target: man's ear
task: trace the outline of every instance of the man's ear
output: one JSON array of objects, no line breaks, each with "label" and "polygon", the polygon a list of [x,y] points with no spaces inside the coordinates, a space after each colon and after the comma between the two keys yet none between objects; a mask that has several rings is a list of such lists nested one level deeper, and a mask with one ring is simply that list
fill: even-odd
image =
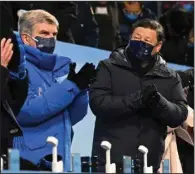
[{"label": "man's ear", "polygon": [[27,34],[21,34],[21,38],[24,44],[30,45],[29,44],[29,38]]},{"label": "man's ear", "polygon": [[156,46],[154,48],[152,52],[152,55],[156,53],[159,53],[161,49],[162,45],[162,41],[161,41],[159,42],[158,42]]}]

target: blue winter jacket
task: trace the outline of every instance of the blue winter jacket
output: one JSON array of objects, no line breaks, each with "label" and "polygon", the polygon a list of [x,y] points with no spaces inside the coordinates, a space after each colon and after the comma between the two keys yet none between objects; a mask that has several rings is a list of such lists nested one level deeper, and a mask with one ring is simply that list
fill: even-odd
[{"label": "blue winter jacket", "polygon": [[71,61],[69,58],[58,56],[54,54],[50,54],[44,53],[35,48],[22,44],[24,48],[26,56],[26,67],[28,71],[29,81],[29,87],[28,96],[22,109],[17,118],[18,121],[23,131],[23,137],[15,137],[12,145],[20,150],[21,157],[29,160],[38,165],[43,157],[52,153],[52,146],[46,142],[47,136],[55,136],[59,141],[58,150],[58,154],[63,157],[64,167],[65,171],[70,171],[71,148],[72,126],[84,118],[87,112],[88,106],[88,98],[87,91],[80,91],[74,83],[66,79],[65,77],[68,73]]}]

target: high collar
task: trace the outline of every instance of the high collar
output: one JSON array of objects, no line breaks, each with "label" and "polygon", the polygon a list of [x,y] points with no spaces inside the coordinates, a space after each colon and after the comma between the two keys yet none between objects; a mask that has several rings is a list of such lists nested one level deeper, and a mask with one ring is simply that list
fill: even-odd
[{"label": "high collar", "polygon": [[[109,58],[112,64],[119,66],[122,68],[126,68],[132,71],[133,71],[133,68],[130,61],[128,61],[128,60],[125,49],[127,48],[125,47],[120,47],[112,52]],[[154,76],[169,77],[172,75],[167,67],[166,61],[159,55],[157,53],[156,57],[156,60],[153,67],[144,75],[147,76]]]},{"label": "high collar", "polygon": [[52,71],[54,77],[60,77],[67,74],[69,72],[69,68],[67,65],[72,62],[71,61],[70,58],[56,55],[57,54],[50,54],[44,53],[37,49],[24,44],[18,32],[15,32],[19,45],[23,47],[25,51],[26,56],[25,54],[26,59],[40,69],[49,70],[47,71]]},{"label": "high collar", "polygon": [[65,75],[68,74],[69,70],[69,66],[67,66],[70,62],[71,64],[71,59],[66,57],[55,55],[57,54],[51,54],[43,53],[37,49],[24,45],[25,50],[27,55],[26,54],[26,59],[40,69],[45,69],[43,70],[51,71],[52,72],[54,77],[57,78]]},{"label": "high collar", "polygon": [[26,53],[26,59],[33,64],[39,68],[39,69],[50,70],[50,71],[54,69],[56,62],[56,56],[58,55],[54,54],[50,54],[42,52],[38,49],[27,45],[23,44],[24,49]]}]

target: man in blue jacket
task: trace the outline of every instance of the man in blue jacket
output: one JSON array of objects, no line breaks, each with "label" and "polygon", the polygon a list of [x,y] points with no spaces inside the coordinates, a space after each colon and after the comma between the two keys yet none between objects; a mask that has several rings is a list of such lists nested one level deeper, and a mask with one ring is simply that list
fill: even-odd
[{"label": "man in blue jacket", "polygon": [[26,67],[28,71],[29,81],[29,87],[28,96],[22,109],[17,118],[20,125],[21,125],[23,132],[23,137],[15,137],[13,143],[15,148],[20,149],[20,153],[22,157],[29,160],[38,165],[40,164],[43,158],[48,157],[52,152],[52,146],[45,142],[48,136],[54,136],[59,140],[58,151],[58,155],[63,158],[65,172],[70,170],[70,163],[71,153],[70,151],[72,135],[72,126],[84,118],[87,112],[88,106],[88,100],[87,89],[95,76],[95,66],[92,64],[86,63],[77,74],[75,72],[76,64],[71,62],[69,58],[58,56],[53,53],[55,46],[56,37],[58,32],[58,22],[54,16],[43,10],[31,10],[21,15],[19,19],[19,35],[18,40],[25,50],[26,60]]}]

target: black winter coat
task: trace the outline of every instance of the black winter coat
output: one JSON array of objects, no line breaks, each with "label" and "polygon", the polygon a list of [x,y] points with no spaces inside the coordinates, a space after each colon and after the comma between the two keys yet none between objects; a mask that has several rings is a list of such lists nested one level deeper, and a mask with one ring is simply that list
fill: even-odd
[{"label": "black winter coat", "polygon": [[[119,48],[110,55],[110,59],[107,59],[100,62],[97,69],[98,70],[96,82],[91,87],[89,95],[90,99],[90,107],[96,118],[94,134],[92,155],[98,155],[100,159],[100,163],[105,163],[105,151],[99,146],[103,140],[108,141],[112,144],[111,157],[112,162],[115,162],[118,167],[122,165],[122,155],[128,155],[135,159],[137,156],[142,162],[143,156],[138,153],[138,145],[144,145],[149,149],[148,160],[148,165],[153,167],[154,171],[158,170],[164,149],[164,142],[167,130],[167,126],[174,127],[181,125],[187,116],[187,110],[185,104],[187,104],[181,83],[179,75],[164,64],[161,63],[162,58],[160,56],[156,56],[156,62],[153,68],[141,78],[137,74],[132,68],[130,64],[127,60],[124,48]],[[152,109],[141,107],[140,92],[144,86],[146,86],[150,84],[155,84],[160,94],[160,102],[155,105]]]},{"label": "black winter coat", "polygon": [[28,88],[28,83],[27,76],[25,79],[21,80],[13,80],[9,78],[9,73],[7,69],[2,66],[1,67],[1,153],[3,154],[7,154],[7,149],[12,147],[12,144],[13,136],[18,136],[22,134],[22,133],[21,129],[16,120],[15,116],[17,116],[27,96]]}]

